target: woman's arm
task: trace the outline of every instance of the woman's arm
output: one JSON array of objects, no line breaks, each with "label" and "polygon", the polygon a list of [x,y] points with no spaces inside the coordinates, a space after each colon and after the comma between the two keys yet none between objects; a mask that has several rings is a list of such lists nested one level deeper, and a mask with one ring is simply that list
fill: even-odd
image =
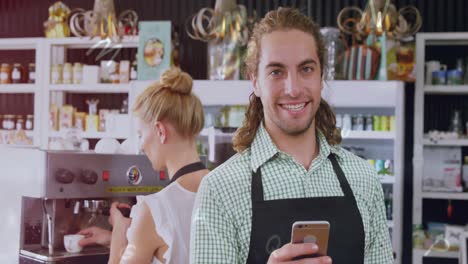
[{"label": "woman's arm", "polygon": [[157,234],[152,214],[146,203],[142,202],[142,203],[135,205],[132,209],[134,217],[133,216],[131,224],[128,228],[128,232],[124,221],[116,221],[112,235],[109,264],[115,264],[119,263],[123,264],[144,263],[151,263],[156,250],[165,245],[164,241]]}]

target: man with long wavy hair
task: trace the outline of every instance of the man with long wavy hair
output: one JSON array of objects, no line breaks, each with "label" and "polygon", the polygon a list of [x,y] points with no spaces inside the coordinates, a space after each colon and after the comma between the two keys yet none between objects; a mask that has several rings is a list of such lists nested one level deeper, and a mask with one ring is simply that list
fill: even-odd
[{"label": "man with long wavy hair", "polygon": [[[243,125],[238,129],[233,142],[238,154],[210,173],[201,184],[192,216],[191,263],[336,263],[340,264],[369,263],[393,263],[392,252],[385,214],[382,187],[374,169],[365,161],[340,147],[341,138],[332,109],[321,97],[323,72],[326,67],[324,58],[325,50],[318,25],[295,9],[280,8],[269,13],[254,27],[245,62],[247,73],[253,84],[253,92]],[[297,221],[327,221],[330,225],[328,248],[326,256],[317,255],[320,245],[313,243],[291,244],[291,225]]]}]

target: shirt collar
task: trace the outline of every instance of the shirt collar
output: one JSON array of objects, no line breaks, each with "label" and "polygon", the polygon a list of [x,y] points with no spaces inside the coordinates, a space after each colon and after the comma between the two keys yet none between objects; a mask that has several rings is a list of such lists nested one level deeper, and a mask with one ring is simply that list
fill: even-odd
[{"label": "shirt collar", "polygon": [[[271,138],[268,132],[265,128],[262,121],[257,131],[256,135],[251,145],[251,167],[254,172],[261,166],[268,161],[278,153],[283,153],[274,143]],[[321,131],[317,131],[319,147],[319,157],[324,159],[328,158],[330,153],[336,154],[336,156],[340,158],[342,154],[341,147],[338,145],[329,145],[325,137]]]}]

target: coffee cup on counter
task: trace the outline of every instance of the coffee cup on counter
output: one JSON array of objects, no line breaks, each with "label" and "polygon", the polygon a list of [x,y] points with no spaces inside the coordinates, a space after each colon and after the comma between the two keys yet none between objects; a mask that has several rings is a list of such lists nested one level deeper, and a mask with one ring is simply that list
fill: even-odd
[{"label": "coffee cup on counter", "polygon": [[83,248],[80,246],[78,242],[85,237],[84,235],[76,234],[70,234],[64,236],[64,246],[67,252],[72,253],[77,253],[81,252]]},{"label": "coffee cup on counter", "polygon": [[[439,61],[431,60],[433,61],[428,61],[425,63],[426,67],[426,84],[434,84],[433,73],[433,72],[440,71],[445,72],[446,74],[447,66],[448,65],[442,64],[441,65]],[[443,73],[438,73],[440,74],[436,74],[436,75],[440,75]]]}]

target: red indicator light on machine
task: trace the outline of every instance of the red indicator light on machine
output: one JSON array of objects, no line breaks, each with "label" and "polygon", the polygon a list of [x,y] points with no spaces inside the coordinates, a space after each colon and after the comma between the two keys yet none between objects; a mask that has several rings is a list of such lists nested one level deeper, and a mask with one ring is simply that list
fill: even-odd
[{"label": "red indicator light on machine", "polygon": [[109,171],[102,171],[102,180],[104,181],[108,181],[110,176],[110,175]]},{"label": "red indicator light on machine", "polygon": [[165,171],[160,171],[159,173],[159,177],[161,181],[162,181],[166,180],[166,176]]}]

